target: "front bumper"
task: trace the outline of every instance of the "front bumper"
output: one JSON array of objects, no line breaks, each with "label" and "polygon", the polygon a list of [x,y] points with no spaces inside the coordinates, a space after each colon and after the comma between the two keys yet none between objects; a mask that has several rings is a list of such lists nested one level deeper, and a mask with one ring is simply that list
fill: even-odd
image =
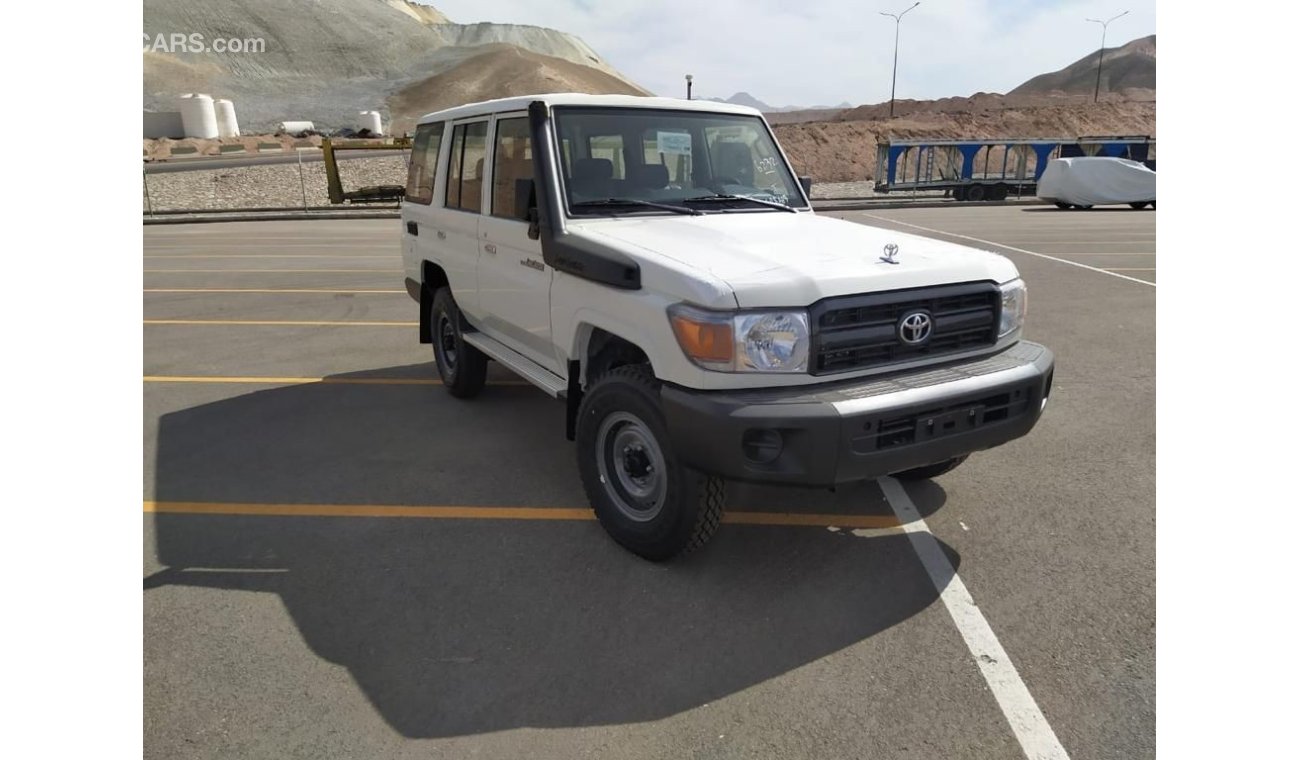
[{"label": "front bumper", "polygon": [[823,486],[875,478],[1000,445],[1027,434],[1037,422],[1050,393],[1054,364],[1053,352],[1043,346],[1023,341],[993,356],[881,377],[802,388],[707,392],[664,385],[661,396],[674,451],[689,466],[733,480]]}]

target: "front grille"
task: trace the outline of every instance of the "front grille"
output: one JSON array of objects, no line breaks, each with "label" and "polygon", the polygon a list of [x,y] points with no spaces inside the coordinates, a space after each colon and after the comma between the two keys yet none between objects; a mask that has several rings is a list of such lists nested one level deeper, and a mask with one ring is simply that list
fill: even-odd
[{"label": "front grille", "polygon": [[[822,375],[879,367],[897,363],[954,354],[990,346],[996,342],[1001,302],[1000,292],[994,283],[967,283],[952,285],[830,298],[818,302],[809,309],[813,328],[813,375]],[[933,320],[932,336],[920,346],[905,344],[898,336],[898,322],[905,315],[918,309],[927,312]]]}]

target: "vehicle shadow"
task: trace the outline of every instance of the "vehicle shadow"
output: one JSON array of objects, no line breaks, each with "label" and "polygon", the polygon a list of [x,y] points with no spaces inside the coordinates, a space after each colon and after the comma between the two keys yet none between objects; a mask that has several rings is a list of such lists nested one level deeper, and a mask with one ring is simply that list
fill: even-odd
[{"label": "vehicle shadow", "polygon": [[1116,205],[1106,206],[1096,206],[1086,209],[1079,208],[1065,209],[1058,208],[1053,205],[1024,207],[1019,210],[1025,213],[1095,213],[1118,212],[1130,213],[1139,212],[1155,212],[1153,208],[1147,207],[1140,209],[1133,209],[1126,204],[1121,206]]},{"label": "vehicle shadow", "polygon": [[[902,534],[862,535],[819,527],[728,525],[699,553],[662,565],[647,563],[612,544],[594,521],[496,520],[205,515],[159,512],[149,517],[158,569],[144,579],[145,592],[176,586],[270,592],[281,599],[307,646],[319,657],[345,667],[385,721],[407,738],[451,737],[523,727],[576,727],[656,720],[715,701],[861,642],[913,616],[937,600],[937,592]],[[154,501],[283,504],[350,504],[584,506],[571,445],[562,440],[563,408],[527,386],[490,387],[477,403],[456,402],[439,387],[321,384],[259,391],[164,414],[159,420],[153,469]],[[747,505],[826,513],[866,501],[867,491],[746,488]],[[146,613],[145,660],[185,668],[185,656],[164,657],[151,641]],[[403,377],[410,368],[391,368],[352,376]],[[923,501],[931,511],[942,504],[941,490]]]}]

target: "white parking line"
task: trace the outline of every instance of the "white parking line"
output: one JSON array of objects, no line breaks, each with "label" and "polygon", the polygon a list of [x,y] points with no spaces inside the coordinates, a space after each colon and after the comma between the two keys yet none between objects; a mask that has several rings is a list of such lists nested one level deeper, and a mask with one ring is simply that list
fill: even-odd
[{"label": "white parking line", "polygon": [[1069,757],[1023,682],[1013,664],[924,520],[900,483],[892,477],[881,477],[878,482],[966,644],[1014,733],[1028,760],[1069,760]]},{"label": "white parking line", "polygon": [[[900,221],[868,213],[863,216],[884,222],[971,241],[1001,248],[1066,264],[1121,279],[1157,288],[1156,283],[1120,274],[1066,259],[974,237]],[[1082,255],[1073,252],[1071,255]]]}]

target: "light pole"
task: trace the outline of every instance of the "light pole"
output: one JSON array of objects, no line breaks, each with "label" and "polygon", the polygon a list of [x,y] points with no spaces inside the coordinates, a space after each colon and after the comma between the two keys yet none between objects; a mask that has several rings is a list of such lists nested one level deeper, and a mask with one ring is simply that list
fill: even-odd
[{"label": "light pole", "polygon": [[1098,102],[1105,42],[1106,30],[1109,23],[1127,14],[1129,11],[1127,10],[1105,21],[1094,19],[1086,19],[1086,21],[1101,24],[1103,29],[1101,43],[1101,48],[1099,51],[1099,55],[1097,76],[1094,94],[1094,103]]},{"label": "light pole", "polygon": [[689,74],[685,75],[686,86],[687,100],[692,100],[692,88],[693,76]]},{"label": "light pole", "polygon": [[882,12],[880,14],[894,18],[896,22],[896,31],[893,70],[893,75],[891,82],[890,118],[894,117],[895,90],[897,69],[899,34],[899,29],[901,25],[901,18],[920,4],[919,0],[901,13],[897,14]]}]

